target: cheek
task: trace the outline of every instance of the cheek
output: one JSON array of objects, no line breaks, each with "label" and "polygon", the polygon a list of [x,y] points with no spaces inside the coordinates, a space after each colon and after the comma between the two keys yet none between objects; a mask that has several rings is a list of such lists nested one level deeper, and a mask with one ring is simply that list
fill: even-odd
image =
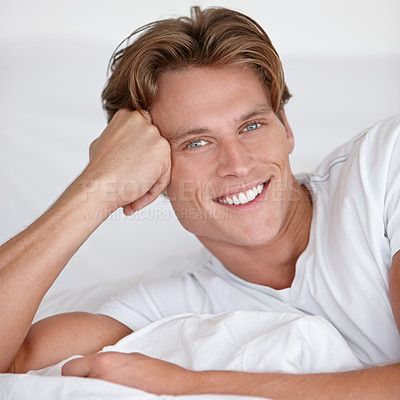
[{"label": "cheek", "polygon": [[195,188],[198,182],[201,178],[201,174],[202,168],[198,166],[196,162],[186,157],[172,155],[171,175],[170,179],[169,190],[176,192],[184,188]]},{"label": "cheek", "polygon": [[211,165],[200,163],[192,158],[191,159],[177,160],[172,164],[170,184],[167,189],[167,193],[174,206],[178,207],[178,203],[191,203],[190,207],[199,207],[204,203],[215,197],[216,190],[212,176],[212,171],[208,167]]},{"label": "cheek", "polygon": [[[282,170],[286,170],[289,164],[289,157],[290,153],[288,143],[286,140],[282,140],[281,134],[279,134],[274,141],[269,143],[261,149],[256,150],[261,160],[264,156],[264,160],[268,163],[274,164],[277,168]],[[267,149],[266,151],[263,149]]]},{"label": "cheek", "polygon": [[196,170],[189,164],[187,165],[184,163],[173,158],[172,164],[170,182],[167,188],[167,193],[172,203],[176,202],[180,202],[189,201],[193,198],[193,195],[196,178],[194,174]]}]

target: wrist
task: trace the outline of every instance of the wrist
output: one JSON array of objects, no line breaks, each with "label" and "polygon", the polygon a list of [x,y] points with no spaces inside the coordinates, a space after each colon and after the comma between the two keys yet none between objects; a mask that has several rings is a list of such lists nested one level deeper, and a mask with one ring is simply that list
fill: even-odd
[{"label": "wrist", "polygon": [[84,219],[89,219],[96,220],[100,223],[104,221],[115,211],[119,208],[115,193],[114,187],[112,183],[107,182],[88,177],[83,174],[76,179],[66,191],[66,196],[70,195],[80,203],[80,210]]},{"label": "wrist", "polygon": [[199,371],[187,370],[187,375],[185,380],[184,391],[185,392],[181,394],[186,394],[190,395],[197,394],[206,394],[208,393],[221,394],[221,384],[222,384],[220,375],[221,371],[211,371],[207,370],[203,371]]},{"label": "wrist", "polygon": [[192,372],[190,379],[187,379],[187,390],[186,394],[206,394],[210,393],[224,395],[263,396],[268,392],[269,378],[273,375],[269,374],[252,373],[236,371],[206,370],[204,371],[189,371]]}]

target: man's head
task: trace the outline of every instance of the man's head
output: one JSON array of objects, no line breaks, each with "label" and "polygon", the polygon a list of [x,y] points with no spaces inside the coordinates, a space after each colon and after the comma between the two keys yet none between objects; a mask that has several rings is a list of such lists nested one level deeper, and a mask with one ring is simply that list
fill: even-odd
[{"label": "man's head", "polygon": [[283,106],[291,97],[284,80],[284,75],[280,59],[269,38],[260,25],[246,15],[225,8],[210,8],[202,11],[199,7],[192,7],[190,18],[186,17],[157,21],[144,26],[135,31],[123,43],[128,42],[133,37],[140,35],[133,43],[115,52],[110,63],[112,73],[102,95],[104,107],[110,120],[116,111],[122,107],[140,111],[149,109],[157,90],[157,81],[164,72],[184,70],[190,67],[211,66],[225,66],[235,64],[254,66],[269,92],[272,109],[278,115]]},{"label": "man's head", "polygon": [[191,17],[156,22],[140,29],[137,33],[145,31],[136,41],[114,55],[111,68],[113,72],[103,94],[104,105],[111,118],[119,108],[149,111],[153,123],[170,145],[172,166],[167,193],[178,219],[187,230],[193,233],[210,249],[222,243],[231,246],[258,246],[271,242],[286,228],[293,210],[294,181],[289,164],[289,155],[293,148],[293,137],[282,107],[290,96],[285,84],[281,62],[268,37],[259,25],[245,15],[226,9],[210,9],[202,11],[195,6]]}]

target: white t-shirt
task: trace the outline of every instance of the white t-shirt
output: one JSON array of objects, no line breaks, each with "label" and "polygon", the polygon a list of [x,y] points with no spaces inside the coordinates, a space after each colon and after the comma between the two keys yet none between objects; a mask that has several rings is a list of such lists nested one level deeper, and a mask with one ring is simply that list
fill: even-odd
[{"label": "white t-shirt", "polygon": [[243,310],[287,312],[322,316],[332,323],[343,336],[362,363],[369,365],[400,361],[400,335],[394,320],[388,294],[388,277],[393,255],[400,250],[400,115],[374,125],[331,153],[313,174],[298,176],[299,182],[307,186],[313,198],[313,216],[308,247],[297,261],[295,278],[290,288],[279,290],[247,282],[229,272],[217,259],[205,250],[191,259],[182,260],[173,267],[173,272],[169,277],[161,276],[145,280],[129,290],[110,299],[98,312],[113,317],[135,330],[168,316],[184,312],[205,313],[217,313]]}]

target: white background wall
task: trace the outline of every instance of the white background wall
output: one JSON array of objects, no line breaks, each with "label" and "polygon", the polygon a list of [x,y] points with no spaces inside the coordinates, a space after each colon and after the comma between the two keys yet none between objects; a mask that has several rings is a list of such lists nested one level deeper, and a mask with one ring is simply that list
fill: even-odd
[{"label": "white background wall", "polygon": [[[292,160],[294,172],[312,170],[330,150],[373,122],[400,112],[400,2],[396,0],[322,0],[208,1],[62,0],[2,0],[0,7],[0,243],[6,240],[38,217],[86,165],[89,145],[105,127],[105,115],[101,108],[100,93],[105,82],[108,59],[118,43],[138,26],[159,18],[187,14],[191,4],[228,6],[245,12],[260,22],[269,34],[283,61],[289,87],[294,96],[286,109],[297,140]],[[167,202],[159,199],[156,204],[131,218],[125,218],[118,212],[94,234],[75,256],[56,284],[55,289],[59,290],[115,277],[122,277],[141,272],[172,254],[184,254],[199,247],[195,239],[180,228]]]}]

